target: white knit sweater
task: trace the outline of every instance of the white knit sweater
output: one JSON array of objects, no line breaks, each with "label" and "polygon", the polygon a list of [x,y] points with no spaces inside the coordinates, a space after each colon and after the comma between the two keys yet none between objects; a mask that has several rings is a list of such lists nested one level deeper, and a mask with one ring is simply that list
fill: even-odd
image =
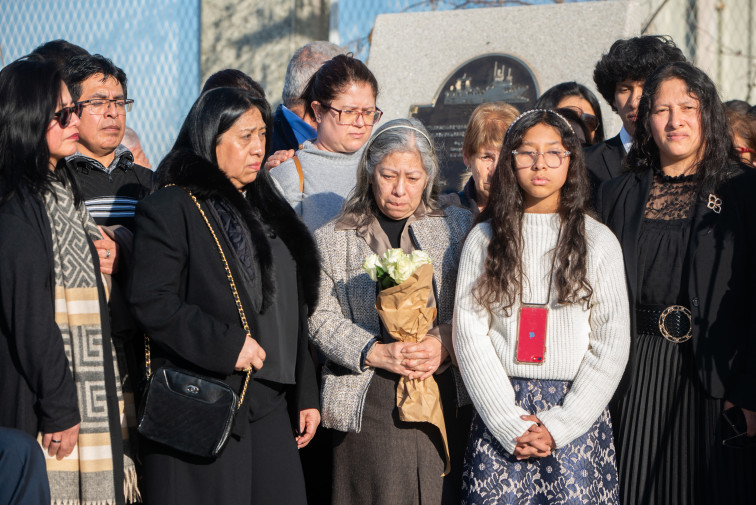
[{"label": "white knit sweater", "polygon": [[[519,302],[513,308],[509,318],[500,310],[489,312],[476,303],[472,295],[473,287],[482,272],[491,233],[489,222],[479,224],[469,233],[460,260],[454,317],[454,347],[466,387],[482,420],[507,451],[512,453],[515,447],[514,438],[522,435],[532,424],[519,418],[529,413],[516,405],[510,377],[537,379],[569,380],[574,382],[562,405],[537,413],[554,439],[557,447],[561,447],[585,433],[605,409],[620,380],[628,358],[630,339],[629,311],[622,253],[619,243],[610,230],[590,217],[586,217],[586,233],[588,245],[587,275],[594,292],[588,311],[583,304],[557,305],[555,287],[551,289],[544,363],[539,365],[519,364],[515,361]],[[559,231],[559,216],[555,214],[539,214],[525,213],[523,221],[523,268],[526,278],[523,284],[523,300],[527,303],[542,303],[546,300],[553,255]]]}]

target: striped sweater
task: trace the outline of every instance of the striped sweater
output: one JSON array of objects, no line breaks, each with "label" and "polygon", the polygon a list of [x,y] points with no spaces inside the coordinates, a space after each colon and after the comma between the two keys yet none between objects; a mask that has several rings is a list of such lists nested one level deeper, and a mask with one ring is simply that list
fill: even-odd
[{"label": "striped sweater", "polygon": [[119,225],[125,226],[133,231],[133,224],[135,208],[138,202],[152,192],[154,175],[151,170],[133,163],[133,157],[129,150],[121,145],[115,151],[116,156],[110,166],[106,168],[96,160],[77,153],[66,159],[88,211],[98,225],[106,226]]}]

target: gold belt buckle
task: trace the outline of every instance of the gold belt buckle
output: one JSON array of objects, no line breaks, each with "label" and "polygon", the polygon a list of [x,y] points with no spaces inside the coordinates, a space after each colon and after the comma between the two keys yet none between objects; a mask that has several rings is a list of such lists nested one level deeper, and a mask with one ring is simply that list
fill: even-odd
[{"label": "gold belt buckle", "polygon": [[[669,341],[676,344],[685,342],[692,338],[692,312],[687,308],[680,305],[674,305],[666,308],[659,317],[659,329],[663,337]],[[665,324],[667,316],[674,312],[681,312],[687,316],[689,320],[689,328],[687,333],[680,337],[673,337],[667,329]]]}]

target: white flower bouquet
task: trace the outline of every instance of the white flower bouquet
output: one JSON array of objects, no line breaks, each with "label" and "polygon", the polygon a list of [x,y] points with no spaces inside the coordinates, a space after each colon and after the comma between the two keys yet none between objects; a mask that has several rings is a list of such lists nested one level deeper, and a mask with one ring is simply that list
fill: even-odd
[{"label": "white flower bouquet", "polygon": [[400,249],[390,249],[381,256],[374,254],[368,257],[364,262],[362,268],[369,275],[371,279],[379,283],[381,290],[398,285],[404,282],[416,271],[419,266],[426,264],[431,264],[430,257],[423,250],[415,250],[410,254],[406,254]]},{"label": "white flower bouquet", "polygon": [[[422,341],[433,324],[436,316],[436,307],[428,307],[433,285],[433,270],[430,258],[424,251],[416,250],[407,255],[400,249],[391,249],[381,256],[371,255],[364,262],[362,268],[371,278],[379,284],[380,292],[376,299],[376,308],[387,332],[397,341],[415,343]],[[400,420],[407,422],[427,422],[433,424],[440,430],[446,451],[446,468],[444,474],[449,472],[449,457],[447,436],[438,385],[432,376],[422,381],[401,376],[397,388],[397,404]]]}]

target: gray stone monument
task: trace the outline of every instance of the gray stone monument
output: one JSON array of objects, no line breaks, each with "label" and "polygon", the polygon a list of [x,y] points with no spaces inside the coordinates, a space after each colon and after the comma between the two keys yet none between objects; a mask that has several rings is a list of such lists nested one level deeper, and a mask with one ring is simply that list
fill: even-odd
[{"label": "gray stone monument", "polygon": [[641,23],[641,13],[636,3],[623,0],[477,9],[437,12],[390,14],[378,16],[374,27],[368,64],[376,76],[380,89],[378,105],[385,113],[383,121],[410,115],[420,118],[428,127],[441,151],[444,190],[454,190],[463,167],[461,151],[462,139],[470,113],[478,104],[490,101],[506,101],[522,111],[530,108],[541,93],[557,83],[574,80],[591,88],[601,100],[606,138],[616,134],[622,124],[595,89],[592,77],[594,65],[615,40],[638,35]]}]

